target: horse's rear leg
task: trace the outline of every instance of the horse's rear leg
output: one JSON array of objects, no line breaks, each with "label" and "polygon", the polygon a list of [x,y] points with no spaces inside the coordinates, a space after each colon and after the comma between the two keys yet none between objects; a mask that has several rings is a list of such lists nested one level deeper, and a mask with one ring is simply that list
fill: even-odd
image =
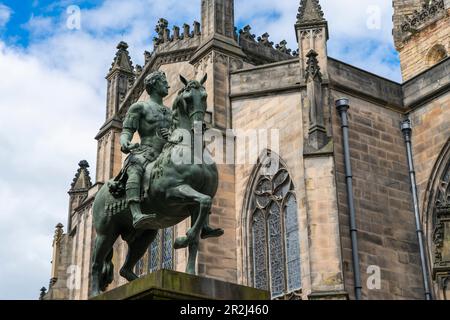
[{"label": "horse's rear leg", "polygon": [[106,286],[102,281],[108,278],[103,276],[104,268],[107,256],[110,254],[117,236],[111,235],[109,236],[98,234],[95,241],[95,245],[93,257],[92,274],[92,295],[95,296],[100,294],[100,290]]},{"label": "horse's rear leg", "polygon": [[120,271],[120,275],[130,282],[137,279],[139,277],[132,271],[137,263],[143,256],[150,245],[155,239],[157,234],[157,230],[144,230],[141,234],[136,236],[132,241],[128,243],[128,253],[124,264]]}]

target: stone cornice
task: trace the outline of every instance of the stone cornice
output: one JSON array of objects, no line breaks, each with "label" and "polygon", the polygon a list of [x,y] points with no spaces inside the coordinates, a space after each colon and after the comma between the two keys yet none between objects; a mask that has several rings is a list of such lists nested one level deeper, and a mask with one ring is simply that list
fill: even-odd
[{"label": "stone cornice", "polygon": [[415,10],[412,15],[407,15],[404,17],[404,21],[401,25],[401,40],[403,43],[407,42],[410,38],[438,20],[444,17],[447,13],[444,0],[433,0],[430,2],[424,2],[420,11]]},{"label": "stone cornice", "polygon": [[120,119],[116,116],[107,121],[100,129],[98,134],[97,134],[95,138],[96,140],[100,140],[109,130],[113,129],[120,130],[118,131],[122,130],[122,123]]}]

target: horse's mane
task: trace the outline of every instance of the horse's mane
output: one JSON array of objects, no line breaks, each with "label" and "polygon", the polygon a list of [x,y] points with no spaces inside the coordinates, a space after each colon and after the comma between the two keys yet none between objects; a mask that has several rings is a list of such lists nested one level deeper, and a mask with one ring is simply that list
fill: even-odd
[{"label": "horse's mane", "polygon": [[179,90],[176,98],[174,101],[172,108],[173,113],[172,118],[172,125],[171,129],[172,133],[175,129],[179,128],[178,127],[181,113],[184,113],[187,117],[187,106],[186,102],[183,98],[183,93],[189,88],[193,86],[198,87],[202,87],[201,83],[195,80],[192,80],[187,83],[183,88]]},{"label": "horse's mane", "polygon": [[186,102],[183,98],[182,94],[185,92],[186,88],[187,87],[183,87],[178,93],[176,98],[174,101],[172,108],[173,113],[172,116],[172,123],[171,130],[172,132],[176,129],[178,128],[180,117],[180,113],[186,110],[187,107]]}]

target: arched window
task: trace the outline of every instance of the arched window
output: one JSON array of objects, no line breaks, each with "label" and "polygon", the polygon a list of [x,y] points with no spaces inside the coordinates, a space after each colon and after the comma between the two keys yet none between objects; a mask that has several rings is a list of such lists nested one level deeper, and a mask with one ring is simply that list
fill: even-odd
[{"label": "arched window", "polygon": [[174,228],[166,228],[168,229],[159,230],[155,239],[149,247],[147,252],[145,256],[138,262],[135,268],[135,273],[139,276],[154,272],[158,270],[163,269],[173,270],[174,266],[174,253],[173,246],[174,232]]},{"label": "arched window", "polygon": [[285,167],[279,161],[274,175],[266,174],[266,166],[262,166],[255,178],[249,199],[249,231],[250,239],[249,243],[252,265],[252,279],[254,287],[271,291],[272,298],[280,298],[289,296],[291,298],[299,297],[299,292],[301,285],[299,230],[297,212],[297,202],[293,183],[289,174]]},{"label": "arched window", "polygon": [[438,63],[443,60],[447,57],[447,52],[444,46],[440,44],[437,44],[431,48],[428,53],[426,59],[428,66],[432,66]]},{"label": "arched window", "polygon": [[430,268],[434,286],[434,295],[436,299],[450,300],[450,140],[449,138],[435,165],[430,176],[430,180],[426,191],[427,197],[423,206],[426,225],[426,234],[429,247],[431,264]]}]

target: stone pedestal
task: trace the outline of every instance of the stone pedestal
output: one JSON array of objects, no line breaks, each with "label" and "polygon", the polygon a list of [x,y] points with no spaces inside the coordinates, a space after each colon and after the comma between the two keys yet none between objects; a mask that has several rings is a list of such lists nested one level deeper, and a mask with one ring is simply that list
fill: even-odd
[{"label": "stone pedestal", "polygon": [[160,270],[137,280],[92,298],[91,300],[270,300],[270,294],[269,292],[217,280],[190,275],[182,273],[166,270]]}]

